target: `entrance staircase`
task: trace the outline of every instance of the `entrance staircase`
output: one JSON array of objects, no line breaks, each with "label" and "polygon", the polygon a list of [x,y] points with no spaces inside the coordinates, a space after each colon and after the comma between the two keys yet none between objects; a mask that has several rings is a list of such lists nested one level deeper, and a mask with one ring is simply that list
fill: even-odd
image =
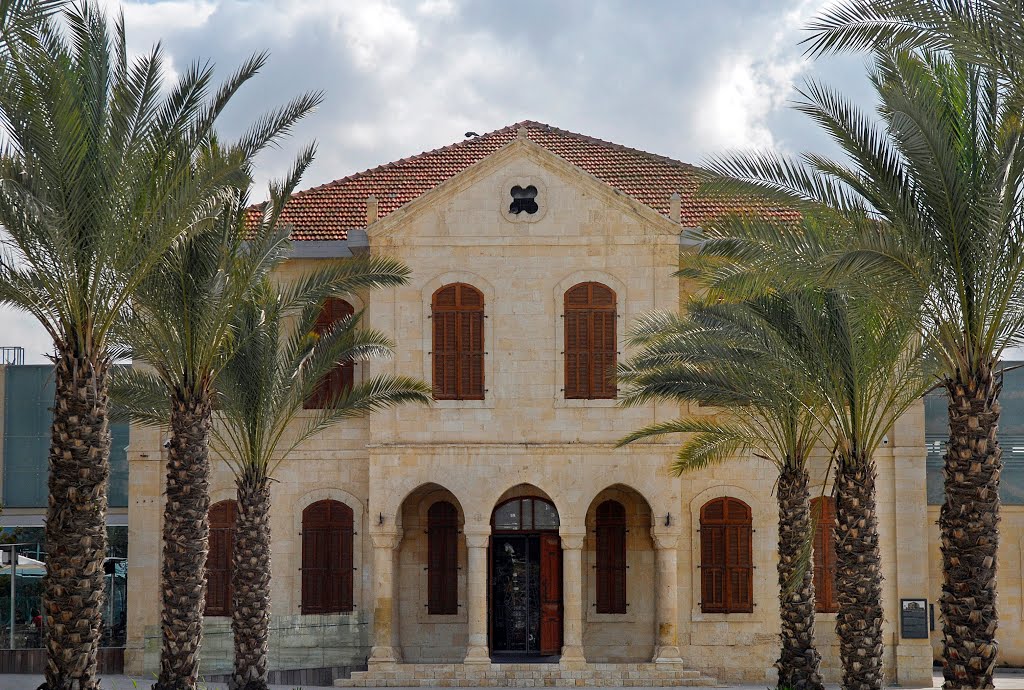
[{"label": "entrance staircase", "polygon": [[334,680],[336,687],[506,687],[514,688],[543,687],[713,687],[718,685],[716,680],[676,664],[648,663],[600,663],[572,664],[572,668],[553,663],[438,664],[399,664],[352,673],[351,678]]}]

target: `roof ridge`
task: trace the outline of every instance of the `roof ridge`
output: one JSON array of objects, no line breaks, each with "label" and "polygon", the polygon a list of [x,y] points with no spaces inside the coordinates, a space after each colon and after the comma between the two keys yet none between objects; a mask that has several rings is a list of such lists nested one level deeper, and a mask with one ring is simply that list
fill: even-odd
[{"label": "roof ridge", "polygon": [[697,171],[702,169],[700,167],[674,158],[617,143],[597,137],[567,130],[543,123],[528,120],[523,123],[539,125],[559,134],[566,135],[588,142],[598,144],[622,151],[642,155],[657,161],[669,163],[680,168]]}]

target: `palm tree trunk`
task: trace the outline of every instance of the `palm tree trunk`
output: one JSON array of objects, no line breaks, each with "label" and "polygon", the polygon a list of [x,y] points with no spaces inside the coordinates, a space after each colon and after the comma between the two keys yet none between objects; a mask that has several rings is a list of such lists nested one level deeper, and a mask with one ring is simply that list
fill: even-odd
[{"label": "palm tree trunk", "polygon": [[945,501],[941,508],[939,521],[944,580],[939,603],[943,621],[944,688],[992,688],[998,648],[995,636],[998,623],[996,608],[996,576],[1000,513],[999,480],[1003,464],[997,433],[1000,406],[997,400],[1003,383],[994,376],[990,367],[974,378],[948,380],[950,438],[944,465]]},{"label": "palm tree trunk", "polygon": [[98,362],[61,352],[56,359],[54,373],[56,387],[49,461],[49,499],[45,529],[47,554],[43,602],[46,619],[45,625],[47,658],[43,688],[50,690],[92,690],[99,687],[97,677],[97,651],[100,646],[104,592],[104,559],[106,555],[106,518],[111,438],[108,420],[108,380],[111,363],[104,358]]},{"label": "palm tree trunk", "polygon": [[166,496],[163,533],[162,602],[162,642],[158,682],[153,686],[158,690],[194,690],[197,681],[206,591],[206,566],[209,532],[209,441],[212,413],[209,401],[174,397],[170,418],[171,436],[168,452]]},{"label": "palm tree trunk", "polygon": [[234,634],[234,670],[230,684],[230,690],[266,690],[267,682],[270,617],[271,545],[269,480],[262,472],[249,468],[237,481],[237,499],[238,511],[234,540],[232,629]]},{"label": "palm tree trunk", "polygon": [[876,483],[876,468],[872,459],[862,456],[839,457],[836,479],[836,506],[837,524],[835,533],[837,564],[836,583],[839,607],[836,625],[843,671],[843,690],[880,690],[882,686],[882,580],[877,522],[875,487]]},{"label": "palm tree trunk", "polygon": [[781,622],[781,653],[776,665],[779,674],[777,686],[797,690],[823,690],[823,685],[819,671],[820,657],[814,644],[815,599],[812,567],[808,567],[805,557],[812,538],[808,484],[808,474],[806,469],[785,468],[780,475],[777,493],[779,513],[779,550],[778,573]]}]

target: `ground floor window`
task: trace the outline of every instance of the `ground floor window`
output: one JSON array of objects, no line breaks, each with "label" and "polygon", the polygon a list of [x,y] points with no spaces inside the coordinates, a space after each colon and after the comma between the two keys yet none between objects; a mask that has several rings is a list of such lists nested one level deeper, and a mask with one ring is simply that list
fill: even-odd
[{"label": "ground floor window", "polygon": [[752,516],[749,506],[737,499],[724,497],[707,502],[702,508],[700,513],[701,581],[701,608],[704,613],[736,613],[753,611]]},{"label": "ground floor window", "polygon": [[344,504],[333,500],[323,500],[308,506],[302,513],[302,587],[301,610],[303,614],[347,613],[353,611],[353,510]]},{"label": "ground floor window", "polygon": [[457,587],[458,583],[457,545],[458,529],[458,514],[454,505],[446,501],[440,501],[433,504],[428,511],[428,614],[434,615],[453,614],[457,613],[458,603]]},{"label": "ground floor window", "polygon": [[816,524],[813,546],[813,557],[814,577],[816,612],[838,612],[838,602],[835,586],[836,570],[836,555],[834,538],[835,522],[835,499],[827,496],[814,499],[811,504],[811,513]]},{"label": "ground floor window", "polygon": [[205,616],[231,616],[232,600],[233,544],[237,513],[237,505],[235,500],[225,500],[214,504],[209,510],[209,547],[207,561],[207,591]]},{"label": "ground floor window", "polygon": [[623,505],[617,501],[609,500],[598,505],[596,516],[596,607],[597,613],[624,614],[627,608],[626,595],[627,552],[626,543],[626,514]]}]

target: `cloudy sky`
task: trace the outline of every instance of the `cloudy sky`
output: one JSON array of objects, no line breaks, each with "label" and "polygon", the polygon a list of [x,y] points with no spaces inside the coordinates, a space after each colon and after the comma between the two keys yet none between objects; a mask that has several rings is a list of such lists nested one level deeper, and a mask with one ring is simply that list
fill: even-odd
[{"label": "cloudy sky", "polygon": [[[173,72],[197,60],[211,60],[223,75],[253,52],[269,50],[270,64],[234,101],[224,121],[225,130],[237,132],[260,112],[310,89],[325,92],[324,106],[301,123],[292,140],[259,160],[261,180],[283,173],[298,145],[315,138],[320,151],[302,186],[312,186],[389,161],[457,141],[468,131],[484,133],[527,118],[695,163],[728,149],[770,146],[788,151],[831,148],[804,118],[789,108],[797,86],[807,78],[823,79],[863,102],[870,99],[862,57],[833,58],[811,63],[802,56],[803,25],[829,0],[519,0],[514,3],[492,0],[135,0],[123,3],[130,50],[143,51],[161,40]],[[24,316],[0,311],[1,344],[25,346],[27,362],[41,362],[50,345],[42,331]],[[120,5],[108,0],[111,13]]]}]

